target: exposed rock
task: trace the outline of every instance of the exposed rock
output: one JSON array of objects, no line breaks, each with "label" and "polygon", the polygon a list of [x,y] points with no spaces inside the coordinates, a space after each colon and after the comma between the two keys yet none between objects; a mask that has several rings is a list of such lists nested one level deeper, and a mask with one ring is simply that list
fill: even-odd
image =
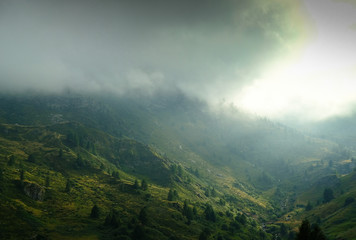
[{"label": "exposed rock", "polygon": [[39,185],[35,183],[25,182],[24,183],[24,187],[23,189],[25,194],[32,199],[38,201],[43,201],[45,194],[45,189]]}]

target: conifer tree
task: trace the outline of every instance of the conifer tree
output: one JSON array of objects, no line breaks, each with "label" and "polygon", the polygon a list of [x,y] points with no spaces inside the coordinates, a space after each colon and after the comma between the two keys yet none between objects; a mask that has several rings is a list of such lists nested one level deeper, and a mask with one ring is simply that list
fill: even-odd
[{"label": "conifer tree", "polygon": [[310,236],[311,238],[309,239],[314,240],[326,240],[326,237],[322,231],[318,224],[312,224],[312,230]]},{"label": "conifer tree", "polygon": [[145,191],[148,189],[148,185],[145,179],[143,179],[141,183],[141,189]]},{"label": "conifer tree", "polygon": [[214,222],[216,221],[216,216],[215,212],[213,208],[210,204],[207,204],[204,212],[206,220]]},{"label": "conifer tree", "polygon": [[309,221],[306,218],[304,221],[303,219],[301,226],[299,228],[299,232],[297,233],[296,240],[310,240],[310,237],[311,229]]},{"label": "conifer tree", "polygon": [[148,218],[147,207],[143,207],[140,212],[139,215],[139,219],[142,224],[145,225],[148,223]]},{"label": "conifer tree", "polygon": [[100,213],[99,208],[96,204],[95,204],[92,209],[91,212],[90,217],[93,218],[99,218]]},{"label": "conifer tree", "polygon": [[35,158],[34,154],[30,154],[27,159],[29,162],[35,163],[36,162],[36,158]]},{"label": "conifer tree", "polygon": [[171,188],[168,193],[167,200],[169,201],[173,201],[173,191]]},{"label": "conifer tree", "polygon": [[137,179],[136,178],[133,186],[134,189],[139,189],[139,184]]},{"label": "conifer tree", "polygon": [[20,171],[20,180],[22,184],[24,180],[24,171],[22,168]]},{"label": "conifer tree", "polygon": [[69,193],[71,190],[71,182],[68,178],[67,180],[65,190],[65,192]]},{"label": "conifer tree", "polygon": [[45,186],[48,188],[50,185],[50,180],[49,176],[46,176],[45,182]]},{"label": "conifer tree", "polygon": [[8,162],[7,161],[8,166],[13,166],[15,163],[15,159],[14,155],[11,155]]},{"label": "conifer tree", "polygon": [[326,188],[324,191],[323,195],[324,197],[324,202],[327,203],[331,201],[333,198],[334,200],[333,190],[329,188]]}]

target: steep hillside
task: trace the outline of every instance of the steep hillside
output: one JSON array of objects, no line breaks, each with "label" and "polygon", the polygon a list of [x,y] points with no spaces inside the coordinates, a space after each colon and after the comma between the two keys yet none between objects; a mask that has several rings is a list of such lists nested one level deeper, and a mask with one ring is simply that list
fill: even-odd
[{"label": "steep hillside", "polygon": [[[241,212],[237,209],[242,209],[260,212],[263,217],[264,205],[242,191],[237,189],[229,195],[223,192],[208,186],[206,182],[201,180],[170,160],[162,157],[147,146],[130,139],[119,139],[93,129],[87,128],[75,122],[44,127],[32,127],[3,124],[1,126],[0,147],[0,173],[1,223],[0,227],[1,239],[110,239],[114,237],[120,239],[197,239],[200,235],[225,237],[229,239],[269,239],[268,235],[259,228],[253,218],[248,218],[245,211]],[[93,214],[93,206],[98,206],[99,212]],[[227,181],[225,187],[232,187]],[[169,197],[170,188],[174,193]],[[241,194],[246,196],[240,198]]]},{"label": "steep hillside", "polygon": [[356,234],[356,201],[355,203],[356,195],[356,171],[337,179],[336,175],[325,178],[315,186],[314,186],[307,192],[300,196],[299,200],[300,204],[304,203],[306,207],[308,201],[309,208],[304,209],[300,218],[307,218],[315,222],[319,222],[331,239],[339,239],[350,240],[355,238]]},{"label": "steep hillside", "polygon": [[[160,239],[197,239],[200,234],[231,239],[268,239],[271,235],[278,235],[283,239],[293,238],[282,223],[286,223],[293,227],[300,221],[300,213],[308,202],[317,202],[316,194],[321,194],[320,186],[328,185],[332,175],[351,173],[354,163],[352,159],[353,152],[332,142],[308,136],[284,125],[244,114],[233,108],[212,109],[202,102],[181,95],[161,96],[154,98],[121,98],[97,96],[88,97],[70,94],[54,96],[34,95],[16,96],[2,95],[0,101],[0,156],[2,160],[2,187],[4,203],[1,207],[11,206],[15,213],[19,207],[29,214],[21,224],[27,228],[26,234],[35,233],[55,239],[69,237],[73,234],[77,237],[105,239],[112,234],[134,237],[135,231],[143,231],[152,237],[157,233]],[[105,216],[117,218],[122,213],[125,230],[109,229],[102,225]],[[12,236],[20,226],[9,227],[19,215],[4,210],[7,219],[2,227],[7,237]],[[45,189],[46,195],[40,202],[28,199],[25,188]],[[146,225],[136,219],[146,205],[152,219],[151,225]],[[88,219],[91,208],[96,204],[102,212],[101,219]],[[148,191],[139,188],[134,179],[139,179],[149,183]],[[79,226],[70,230],[57,227],[71,225],[77,217]],[[215,220],[209,219],[210,205],[215,211]],[[194,216],[187,210],[188,206],[196,210]],[[49,208],[54,208],[54,216],[47,214]],[[69,194],[65,191],[68,184],[73,186]],[[331,226],[325,224],[328,233],[332,235]],[[96,230],[91,233],[88,229],[94,226]],[[178,193],[179,197],[172,197],[173,192]],[[62,202],[71,202],[70,208]],[[48,178],[51,186],[45,187]],[[203,231],[207,226],[211,232]],[[169,191],[171,201],[167,201]],[[287,218],[292,221],[280,221]],[[54,222],[47,222],[51,218]]]}]

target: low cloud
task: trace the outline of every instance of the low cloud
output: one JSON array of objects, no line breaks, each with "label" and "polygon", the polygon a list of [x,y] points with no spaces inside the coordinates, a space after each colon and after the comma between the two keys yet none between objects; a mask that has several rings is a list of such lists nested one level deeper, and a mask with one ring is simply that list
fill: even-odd
[{"label": "low cloud", "polygon": [[59,92],[67,88],[82,91],[112,91],[119,94],[123,94],[137,90],[150,94],[158,90],[179,89],[187,94],[211,101],[218,100],[236,91],[256,78],[269,60],[288,53],[289,49],[305,39],[304,24],[299,4],[276,0],[272,1],[244,0],[239,1],[227,0],[222,1],[208,0],[187,1],[157,0],[149,1],[141,0],[93,1],[16,0],[5,0],[0,3],[0,83],[2,92],[11,91],[19,92],[29,89],[41,91]]}]

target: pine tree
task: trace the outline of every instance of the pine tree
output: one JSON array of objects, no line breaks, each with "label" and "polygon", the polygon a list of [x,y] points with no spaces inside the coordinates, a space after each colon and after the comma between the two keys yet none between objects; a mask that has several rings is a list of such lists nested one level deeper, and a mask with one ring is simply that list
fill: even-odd
[{"label": "pine tree", "polygon": [[214,187],[211,191],[211,195],[212,197],[216,197],[217,195],[215,188]]},{"label": "pine tree", "polygon": [[193,209],[193,214],[195,218],[198,214],[196,206],[194,206]]},{"label": "pine tree", "polygon": [[308,211],[312,210],[313,206],[311,204],[309,200],[308,203],[305,209],[307,211]]},{"label": "pine tree", "polygon": [[181,165],[178,165],[178,170],[177,168],[178,174],[179,177],[183,177],[183,169]]},{"label": "pine tree", "polygon": [[206,220],[214,222],[216,221],[216,217],[215,212],[213,208],[210,204],[207,204],[204,212]]},{"label": "pine tree", "polygon": [[186,216],[189,222],[193,219],[193,214],[194,216],[192,208],[188,205],[188,200],[186,200],[185,199],[184,204],[182,212],[183,215]]},{"label": "pine tree", "polygon": [[21,169],[20,172],[20,180],[22,184],[24,180],[24,173],[25,173],[23,169]]},{"label": "pine tree", "polygon": [[50,185],[50,180],[49,176],[46,176],[45,182],[45,186],[48,188]]},{"label": "pine tree", "polygon": [[36,162],[36,158],[35,158],[34,154],[30,154],[27,159],[29,162],[35,163]]},{"label": "pine tree", "polygon": [[61,148],[59,151],[58,157],[61,158],[63,157],[63,150]]},{"label": "pine tree", "polygon": [[310,239],[311,229],[310,224],[308,220],[304,219],[306,220],[303,220],[301,226],[299,228],[299,233],[297,233],[296,238],[296,240],[312,240]]},{"label": "pine tree", "polygon": [[333,199],[334,199],[333,190],[329,188],[326,188],[324,191],[324,195],[323,193],[324,199],[324,203],[328,203],[329,202]]},{"label": "pine tree", "polygon": [[168,193],[167,200],[169,201],[173,201],[173,191],[171,188]]},{"label": "pine tree", "polygon": [[148,223],[148,218],[147,207],[143,207],[140,212],[139,215],[139,219],[142,224],[145,225]]},{"label": "pine tree", "polygon": [[13,166],[15,163],[15,159],[14,155],[11,155],[7,164],[9,165],[7,166]]},{"label": "pine tree", "polygon": [[100,211],[97,205],[95,204],[92,209],[91,212],[90,217],[93,218],[99,218],[100,212]]},{"label": "pine tree", "polygon": [[206,197],[210,197],[211,193],[209,188],[208,187],[205,191],[205,193]]},{"label": "pine tree", "polygon": [[71,190],[71,182],[68,178],[67,180],[65,190],[65,192],[69,193]]},{"label": "pine tree", "polygon": [[211,234],[211,232],[209,228],[204,228],[204,229],[201,233],[199,237],[199,240],[208,240],[208,239]]},{"label": "pine tree", "polygon": [[174,190],[173,193],[173,199],[175,200],[179,199],[179,196],[177,190]]},{"label": "pine tree", "polygon": [[139,184],[137,179],[136,178],[133,186],[134,189],[139,189]]},{"label": "pine tree", "polygon": [[106,216],[104,224],[106,226],[110,226],[114,228],[116,228],[120,225],[118,219],[116,211],[112,210],[111,210],[109,214]]},{"label": "pine tree", "polygon": [[132,234],[132,239],[139,240],[144,240],[146,239],[146,235],[144,226],[140,225],[136,225]]},{"label": "pine tree", "polygon": [[312,224],[312,230],[310,236],[311,238],[309,239],[314,240],[326,240],[326,237],[322,231],[318,224]]},{"label": "pine tree", "polygon": [[141,189],[145,191],[148,189],[148,185],[145,179],[143,179],[141,183]]}]

